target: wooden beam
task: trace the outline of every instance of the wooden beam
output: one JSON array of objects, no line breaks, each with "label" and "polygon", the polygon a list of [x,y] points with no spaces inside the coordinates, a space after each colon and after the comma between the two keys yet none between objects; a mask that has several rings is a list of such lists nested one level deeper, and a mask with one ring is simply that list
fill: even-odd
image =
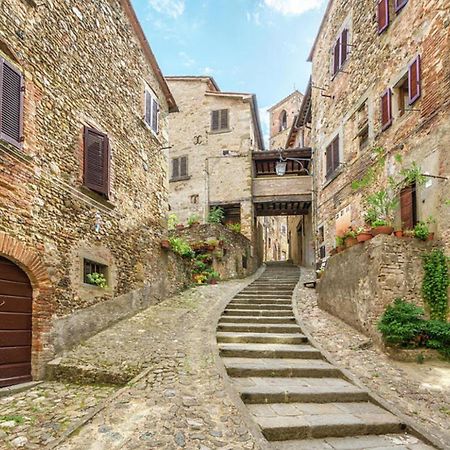
[{"label": "wooden beam", "polygon": [[[302,158],[306,158],[310,159],[312,155],[312,148],[299,148],[297,149],[286,149],[283,153],[283,157]],[[278,161],[280,155],[278,151],[261,151],[257,152],[253,152],[252,156],[253,160],[261,161],[266,160],[271,160]]]},{"label": "wooden beam", "polygon": [[258,217],[265,216],[278,216],[299,215],[308,215],[310,211],[311,210],[300,210],[302,209],[289,211],[287,210],[272,209],[270,210],[257,210],[256,214]]},{"label": "wooden beam", "polygon": [[253,203],[257,204],[264,203],[287,202],[306,202],[308,203],[312,201],[312,194],[300,194],[302,195],[279,196],[274,196],[266,197],[268,196],[260,197],[253,197]]}]

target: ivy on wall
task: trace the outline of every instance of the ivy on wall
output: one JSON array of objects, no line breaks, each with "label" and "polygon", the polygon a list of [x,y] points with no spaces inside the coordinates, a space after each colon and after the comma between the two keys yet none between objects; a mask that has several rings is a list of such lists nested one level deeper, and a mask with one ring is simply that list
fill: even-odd
[{"label": "ivy on wall", "polygon": [[448,298],[448,288],[450,284],[448,265],[448,259],[445,255],[442,249],[435,249],[423,256],[423,266],[425,271],[422,286],[422,295],[430,311],[430,319],[435,320],[446,321],[449,309]]}]

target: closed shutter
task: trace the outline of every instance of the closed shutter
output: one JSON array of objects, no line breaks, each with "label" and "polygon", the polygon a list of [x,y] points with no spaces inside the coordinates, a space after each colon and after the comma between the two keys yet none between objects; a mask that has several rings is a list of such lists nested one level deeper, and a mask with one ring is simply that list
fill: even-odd
[{"label": "closed shutter", "polygon": [[109,141],[107,135],[104,134],[88,127],[85,127],[84,132],[84,180],[85,186],[92,190],[105,195],[108,197],[110,189],[109,182]]},{"label": "closed shutter", "polygon": [[147,125],[151,126],[152,124],[152,118],[151,120],[152,114],[152,98],[151,94],[147,91],[145,91],[145,115],[144,119],[147,124]]},{"label": "closed shutter", "polygon": [[400,193],[400,201],[401,217],[401,221],[403,229],[413,229],[416,223],[416,217],[415,184],[410,186],[403,188]]},{"label": "closed shutter", "polygon": [[180,175],[181,177],[185,177],[188,175],[187,170],[187,157],[181,157],[180,160]]},{"label": "closed shutter", "polygon": [[420,97],[421,93],[421,65],[420,56],[418,56],[409,67],[408,74],[408,79],[409,101],[409,105],[411,105]]},{"label": "closed shutter", "polygon": [[332,173],[333,167],[332,169],[333,153],[333,145],[331,144],[327,147],[326,152],[326,177],[327,177]]},{"label": "closed shutter", "polygon": [[382,130],[386,129],[391,125],[392,121],[392,109],[391,105],[392,101],[392,93],[391,89],[387,89],[381,98],[381,106],[382,126]]},{"label": "closed shutter", "polygon": [[211,118],[211,130],[213,131],[217,131],[219,130],[220,122],[220,111],[218,110],[214,110],[216,111],[212,111]]},{"label": "closed shutter", "polygon": [[336,43],[334,48],[333,55],[333,75],[336,75],[339,70],[340,60],[340,38],[339,38]]},{"label": "closed shutter", "polygon": [[223,130],[227,130],[229,127],[229,110],[227,109],[223,109],[222,111],[221,109],[220,120],[220,129]]},{"label": "closed shutter", "polygon": [[153,101],[153,105],[152,120],[152,124],[151,126],[154,132],[157,133],[158,133],[158,122],[159,110],[159,106],[156,100],[154,98]]},{"label": "closed shutter", "polygon": [[341,37],[341,50],[340,67],[344,64],[347,59],[348,51],[348,29],[344,29],[342,32]]},{"label": "closed shutter", "polygon": [[389,23],[389,0],[378,0],[377,10],[378,28],[378,33],[381,34],[388,27]]},{"label": "closed shutter", "polygon": [[339,137],[336,137],[332,144],[333,152],[332,164],[332,168],[333,172],[338,169],[339,163]]},{"label": "closed shutter", "polygon": [[19,148],[22,146],[23,112],[24,86],[23,76],[17,69],[7,62],[0,58],[0,138]]},{"label": "closed shutter", "polygon": [[175,179],[179,178],[180,176],[179,163],[179,159],[177,158],[173,158],[172,161],[172,178]]},{"label": "closed shutter", "polygon": [[404,6],[405,6],[408,1],[409,0],[395,0],[395,11],[398,12]]}]

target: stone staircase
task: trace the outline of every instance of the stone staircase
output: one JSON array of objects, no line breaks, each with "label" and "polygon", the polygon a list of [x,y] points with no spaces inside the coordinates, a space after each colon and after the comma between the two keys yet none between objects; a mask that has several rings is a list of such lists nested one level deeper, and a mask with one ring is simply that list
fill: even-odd
[{"label": "stone staircase", "polygon": [[235,388],[272,448],[281,450],[352,449],[399,449],[423,450],[435,448],[428,445],[413,435],[397,417],[372,401],[368,393],[345,378],[344,374],[325,359],[319,350],[309,343],[295,319],[291,303],[292,294],[299,278],[299,269],[286,263],[269,265],[263,275],[233,298],[220,318],[217,330],[217,340],[222,361]]}]

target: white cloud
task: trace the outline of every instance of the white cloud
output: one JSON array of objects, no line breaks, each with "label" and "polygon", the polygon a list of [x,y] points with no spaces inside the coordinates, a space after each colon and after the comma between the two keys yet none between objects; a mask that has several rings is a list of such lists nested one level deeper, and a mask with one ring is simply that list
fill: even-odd
[{"label": "white cloud", "polygon": [[260,13],[257,11],[253,12],[248,12],[246,13],[247,21],[253,23],[258,26],[261,26],[261,20]]},{"label": "white cloud", "polygon": [[318,8],[323,4],[323,0],[264,0],[265,5],[270,8],[284,15],[299,15],[310,10]]},{"label": "white cloud", "polygon": [[204,68],[202,72],[206,75],[213,75],[215,72],[216,71],[212,68],[207,66],[207,67]]},{"label": "white cloud", "polygon": [[262,107],[264,108],[259,108],[259,112],[263,137],[265,144],[266,149],[270,148],[269,147],[270,127],[270,116],[268,111],[268,107]]},{"label": "white cloud", "polygon": [[182,51],[181,50],[178,54],[179,57],[185,67],[191,67],[195,64],[195,60],[189,56],[186,52]]},{"label": "white cloud", "polygon": [[185,0],[148,0],[151,7],[160,13],[171,17],[176,18],[180,16],[184,13],[185,7]]}]

